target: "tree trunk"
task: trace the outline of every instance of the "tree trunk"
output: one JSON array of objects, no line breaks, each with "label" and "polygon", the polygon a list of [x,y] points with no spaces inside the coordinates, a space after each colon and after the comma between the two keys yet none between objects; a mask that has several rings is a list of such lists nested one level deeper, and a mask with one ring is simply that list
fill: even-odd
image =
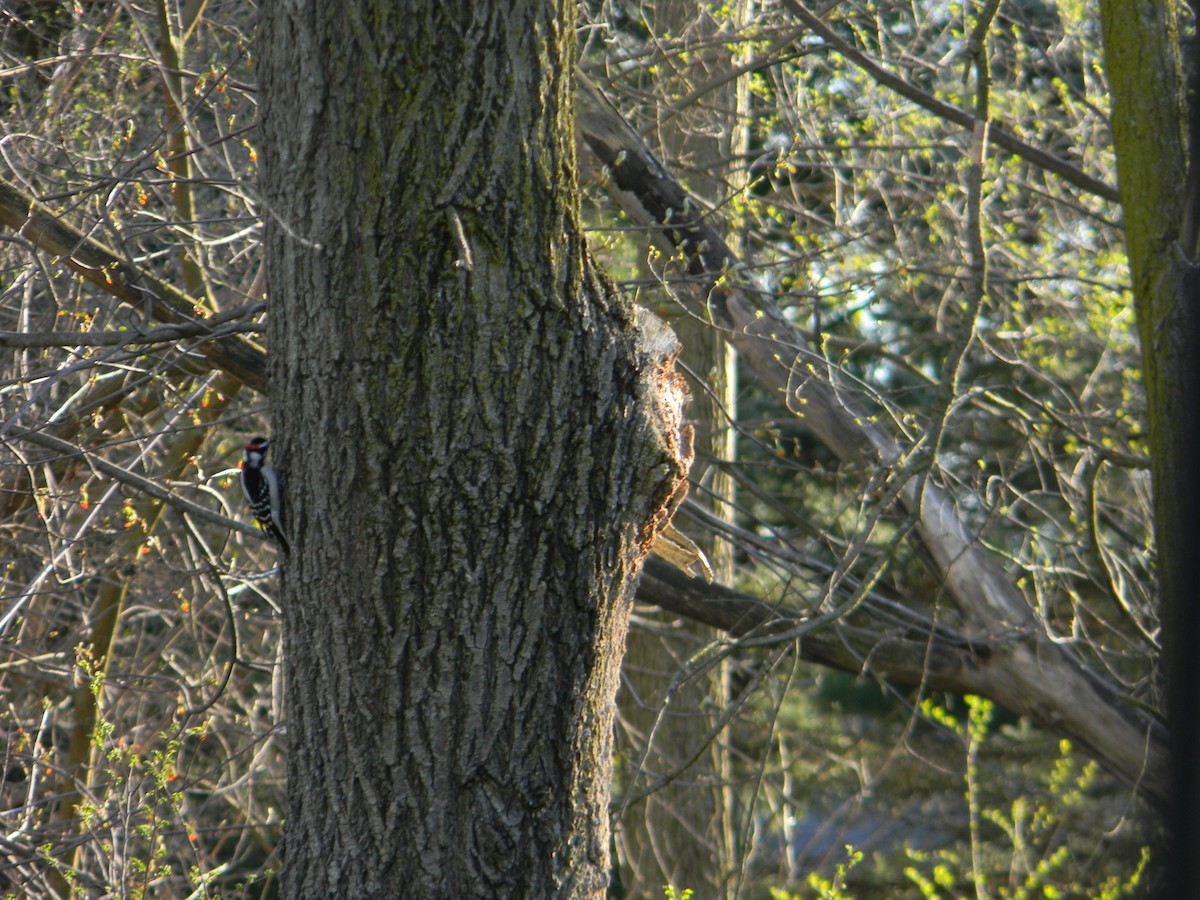
[{"label": "tree trunk", "polygon": [[1112,126],[1134,299],[1141,345],[1153,487],[1158,586],[1165,651],[1172,752],[1172,806],[1168,820],[1174,842],[1165,875],[1170,896],[1195,896],[1200,887],[1200,780],[1195,761],[1200,739],[1196,700],[1200,671],[1194,648],[1200,629],[1197,601],[1195,510],[1200,503],[1200,477],[1195,466],[1200,449],[1200,239],[1200,118],[1193,81],[1189,111],[1180,54],[1179,4],[1165,0],[1132,4],[1106,0],[1100,4],[1106,72],[1112,91]]},{"label": "tree trunk", "polygon": [[292,553],[282,569],[289,768],[285,895],[291,897],[601,896],[608,877],[608,801],[613,700],[633,577],[686,477],[691,445],[678,426],[684,390],[670,367],[677,347],[666,328],[634,312],[593,268],[578,223],[572,120],[573,4],[560,2],[300,2],[264,6],[261,39],[272,391],[280,462],[288,470]]},{"label": "tree trunk", "polygon": [[1186,180],[1187,118],[1175,4],[1169,0],[1131,4],[1108,0],[1101,4],[1106,70],[1113,96],[1112,127],[1134,300],[1141,346],[1155,502],[1156,547],[1161,595],[1195,595],[1196,582],[1186,538],[1195,508],[1180,503],[1186,496],[1179,490],[1195,460],[1179,444],[1187,430],[1181,427],[1193,413],[1197,398],[1184,392],[1185,375],[1198,351],[1189,345],[1188,304],[1181,301],[1180,288],[1196,248],[1182,245],[1187,194],[1180,188]]}]

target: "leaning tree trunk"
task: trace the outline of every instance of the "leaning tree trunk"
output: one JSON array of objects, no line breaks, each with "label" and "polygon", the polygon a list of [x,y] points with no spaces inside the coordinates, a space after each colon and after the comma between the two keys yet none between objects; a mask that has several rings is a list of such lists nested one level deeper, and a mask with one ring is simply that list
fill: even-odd
[{"label": "leaning tree trunk", "polygon": [[670,366],[676,348],[668,331],[635,313],[596,272],[586,252],[578,218],[572,124],[573,4],[566,1],[297,3],[264,5],[261,40],[272,396],[280,462],[288,471],[292,552],[282,567],[289,770],[285,892],[286,897],[598,897],[608,880],[607,809],[612,708],[633,575],[684,483],[691,444],[678,433],[682,389]]}]

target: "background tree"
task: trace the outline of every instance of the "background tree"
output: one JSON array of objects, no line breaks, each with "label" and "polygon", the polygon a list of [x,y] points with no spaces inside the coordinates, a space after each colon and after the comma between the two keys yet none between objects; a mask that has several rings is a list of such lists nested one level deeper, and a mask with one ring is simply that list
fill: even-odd
[{"label": "background tree", "polygon": [[1194,699],[1196,672],[1189,650],[1199,628],[1195,613],[1195,529],[1191,526],[1200,491],[1194,463],[1200,444],[1200,417],[1194,400],[1200,384],[1200,305],[1195,271],[1200,210],[1200,110],[1196,105],[1194,64],[1190,76],[1183,62],[1179,38],[1181,11],[1176,3],[1150,4],[1137,12],[1118,3],[1101,4],[1107,68],[1113,88],[1113,128],[1135,301],[1143,353],[1147,399],[1147,435],[1151,450],[1159,587],[1165,631],[1174,755],[1175,803],[1170,819],[1176,840],[1168,889],[1181,897],[1200,888],[1200,874],[1193,853],[1200,836],[1195,813],[1198,784],[1194,763],[1197,740]]},{"label": "background tree", "polygon": [[[994,4],[973,21],[954,20],[938,9],[851,8],[836,32],[799,4],[789,3],[782,19],[757,22],[763,40],[761,137],[762,211],[761,277],[743,278],[732,296],[719,289],[723,266],[737,265],[705,221],[692,221],[686,195],[662,183],[661,168],[597,103],[583,129],[614,196],[637,226],[653,228],[668,251],[681,251],[717,285],[696,302],[726,327],[764,383],[800,395],[794,407],[834,456],[835,473],[894,489],[925,549],[908,563],[890,527],[874,531],[878,518],[849,515],[840,479],[832,517],[814,503],[828,463],[817,450],[818,468],[782,487],[803,492],[801,503],[764,505],[767,520],[781,515],[794,555],[773,542],[762,550],[785,582],[799,584],[827,565],[831,599],[845,574],[846,548],[865,549],[867,581],[900,592],[907,613],[930,608],[936,621],[971,642],[988,633],[991,646],[981,657],[937,668],[961,689],[980,673],[1007,706],[1066,731],[1152,794],[1165,799],[1165,746],[1155,720],[1129,715],[1078,663],[1090,659],[1150,699],[1157,628],[1144,562],[1105,535],[1112,525],[1126,538],[1149,527],[1144,505],[1125,505],[1122,514],[1143,510],[1132,530],[1107,513],[1106,491],[1146,461],[1135,453],[1112,454],[1121,443],[1106,425],[1127,414],[1131,393],[1107,402],[1096,389],[1112,361],[1128,373],[1137,360],[1126,352],[1132,318],[1105,300],[1105,253],[1058,268],[1078,240],[1039,239],[1040,221],[1062,221],[1055,178],[1109,201],[1116,191],[1072,162],[1016,137],[1009,124],[996,122],[999,96],[1017,121],[1079,129],[1070,116],[1102,106],[1103,84],[1078,79],[1077,60],[1098,47],[1095,23],[1025,9],[993,20]],[[1066,368],[1036,350],[1042,327],[1061,328],[1064,308],[1035,286],[1042,282],[1087,286],[1086,310],[1099,327],[1097,343],[1082,343]],[[884,470],[886,481],[850,473],[897,453],[876,423],[898,424],[908,468]],[[890,643],[881,633],[859,659],[898,682],[914,670],[879,652]],[[945,102],[945,77],[964,71],[976,82],[964,105]],[[918,48],[944,64],[902,78]],[[804,460],[811,452],[786,418],[778,425]],[[1019,600],[997,562],[1006,558],[1018,566]],[[627,62],[607,87],[617,94],[631,81]],[[910,564],[922,556],[934,565],[932,585]],[[996,151],[1015,154],[990,183]],[[941,500],[905,498],[938,484]],[[1057,648],[1026,657],[1042,634]],[[1017,91],[994,90],[998,68]],[[1093,253],[1098,232],[1089,225],[1080,232]],[[1027,552],[1067,555],[1035,564]],[[1038,472],[1037,490],[1013,479]],[[953,126],[966,127],[965,143],[946,134]],[[956,533],[956,548],[930,546]],[[1079,574],[1101,590],[1080,592]],[[1054,696],[1043,694],[1035,680],[1055,685]],[[840,586],[863,597],[853,578]],[[1031,257],[1026,245],[1057,255]],[[765,281],[773,302],[758,302]],[[963,175],[946,180],[960,158]],[[1086,371],[1088,387],[1080,394],[1078,376]],[[812,323],[810,336],[790,323]]]}]

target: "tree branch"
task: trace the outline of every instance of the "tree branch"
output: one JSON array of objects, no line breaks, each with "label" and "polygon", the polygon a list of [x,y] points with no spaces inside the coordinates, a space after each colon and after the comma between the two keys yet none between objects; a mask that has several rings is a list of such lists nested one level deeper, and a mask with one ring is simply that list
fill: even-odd
[{"label": "tree branch", "polygon": [[[974,114],[939,99],[883,68],[863,53],[833,32],[820,18],[808,10],[797,0],[784,0],[784,5],[830,47],[867,74],[879,84],[890,89],[943,119],[971,132],[979,121]],[[1078,188],[1113,203],[1118,203],[1120,199],[1118,189],[1088,174],[1064,159],[1023,141],[1002,125],[989,121],[988,141],[1058,176]]]},{"label": "tree branch", "polygon": [[34,333],[0,331],[0,347],[28,348],[75,347],[114,347],[163,343],[194,337],[205,337],[215,340],[237,333],[258,333],[265,330],[264,325],[248,322],[232,322],[236,319],[253,316],[265,309],[266,303],[256,303],[234,309],[223,311],[208,318],[191,324],[165,325],[142,330],[137,328],[118,331],[62,332]]},{"label": "tree branch", "polygon": [[11,439],[25,441],[68,457],[75,456],[82,457],[88,464],[99,472],[160,500],[168,505],[218,527],[264,538],[263,532],[256,527],[222,515],[196,503],[178,496],[152,480],[116,465],[76,445],[45,433],[31,430],[15,430],[9,433]]},{"label": "tree branch", "polygon": [[[110,295],[139,310],[147,310],[153,318],[165,323],[194,325],[204,321],[203,303],[120,258],[116,252],[65,222],[46,206],[26,195],[8,181],[0,179],[0,224],[9,227],[40,249],[60,258],[64,264]],[[240,337],[230,336],[203,345],[198,349],[216,368],[224,370],[260,392],[266,390],[265,355],[262,349]]]},{"label": "tree branch", "polygon": [[[972,642],[927,623],[927,627],[897,624],[887,633],[877,625],[853,624],[845,618],[826,626],[803,630],[813,619],[797,610],[688,575],[653,557],[646,562],[637,591],[637,600],[724,631],[736,638],[771,638],[796,641],[803,660],[854,674],[884,680],[900,688],[916,688],[960,694],[977,692],[983,685],[975,676],[982,661],[991,656],[993,642]],[[855,616],[855,624],[873,618],[882,613],[868,601],[861,616]]]}]

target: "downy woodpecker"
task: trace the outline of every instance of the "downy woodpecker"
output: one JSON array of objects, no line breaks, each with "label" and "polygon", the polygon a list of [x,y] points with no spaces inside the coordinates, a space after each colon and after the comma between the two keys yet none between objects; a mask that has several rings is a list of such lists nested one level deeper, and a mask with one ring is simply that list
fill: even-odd
[{"label": "downy woodpecker", "polygon": [[285,553],[290,553],[290,546],[282,530],[282,481],[278,472],[266,464],[266,454],[271,441],[259,435],[250,440],[244,449],[241,477],[242,488],[247,501],[260,525]]}]

